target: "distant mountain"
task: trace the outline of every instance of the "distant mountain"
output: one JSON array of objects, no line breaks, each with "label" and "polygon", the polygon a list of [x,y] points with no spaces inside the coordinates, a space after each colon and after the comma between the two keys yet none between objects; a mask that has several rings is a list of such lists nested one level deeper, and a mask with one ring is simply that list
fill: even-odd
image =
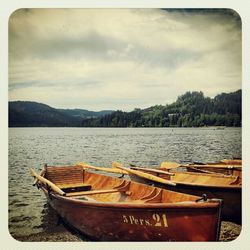
[{"label": "distant mountain", "polygon": [[191,127],[214,126],[229,126],[240,127],[242,118],[242,91],[240,90],[230,93],[223,93],[218,95],[213,98],[205,97],[203,93],[198,91],[188,92],[178,97],[176,101],[171,104],[163,105],[157,105],[143,109],[136,109],[131,112],[106,110],[98,112],[90,111],[83,109],[56,109],[42,103],[22,101],[9,102],[9,127]]},{"label": "distant mountain", "polygon": [[13,102],[9,102],[9,127],[77,127],[81,126],[82,120],[88,118],[94,118],[109,114],[114,111],[108,110],[98,112],[81,109],[57,109],[41,103],[26,101],[15,101]]},{"label": "distant mountain", "polygon": [[241,126],[242,113],[241,109],[242,101],[242,96],[241,89],[232,93],[222,93],[213,98],[205,97],[203,93],[195,91],[193,92],[187,92],[183,95],[179,96],[174,103],[165,105],[157,105],[144,109],[136,109],[131,112],[116,111],[111,114],[96,118],[86,119],[82,121],[82,126],[85,127],[191,127],[214,126],[232,126],[237,127]]},{"label": "distant mountain", "polygon": [[103,116],[111,113],[115,111],[109,110],[95,111],[91,111],[83,109],[56,109],[59,111],[64,114],[71,116],[80,118],[84,119],[89,118],[93,118]]}]

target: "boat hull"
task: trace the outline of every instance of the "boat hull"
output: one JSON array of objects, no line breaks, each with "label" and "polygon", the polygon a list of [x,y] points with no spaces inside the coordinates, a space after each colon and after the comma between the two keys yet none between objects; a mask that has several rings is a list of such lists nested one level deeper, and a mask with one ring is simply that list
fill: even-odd
[{"label": "boat hull", "polygon": [[222,217],[223,220],[226,220],[241,224],[242,220],[242,196],[241,187],[218,187],[198,185],[190,185],[185,183],[179,183],[175,186],[166,185],[148,180],[139,177],[134,175],[130,175],[131,180],[145,184],[149,185],[153,185],[160,188],[164,188],[168,190],[199,196],[206,194],[207,198],[215,198],[223,200]]},{"label": "boat hull", "polygon": [[143,207],[139,204],[134,204],[131,206],[128,204],[105,204],[105,206],[89,202],[70,199],[53,194],[48,194],[47,190],[43,189],[46,195],[49,203],[56,212],[67,222],[83,234],[88,236],[95,240],[108,241],[217,241],[219,237],[220,227],[220,213],[221,207],[217,204],[210,207],[202,207],[200,203],[194,208],[190,208],[189,204],[184,205],[168,207],[164,206],[156,206],[152,204],[148,204]]}]

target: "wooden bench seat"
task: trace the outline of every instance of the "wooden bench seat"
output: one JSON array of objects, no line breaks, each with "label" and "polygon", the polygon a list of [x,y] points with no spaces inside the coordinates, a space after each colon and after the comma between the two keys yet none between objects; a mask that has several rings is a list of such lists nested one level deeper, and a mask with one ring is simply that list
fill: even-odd
[{"label": "wooden bench seat", "polygon": [[124,179],[120,184],[110,189],[92,190],[88,191],[76,192],[70,192],[66,193],[67,198],[68,197],[77,196],[91,195],[100,194],[113,193],[118,192],[122,192],[126,194],[126,195],[130,195],[131,193],[132,192],[128,191],[130,184],[130,182],[126,182]]},{"label": "wooden bench seat", "polygon": [[61,190],[63,190],[66,194],[70,193],[74,193],[85,192],[91,190],[92,186],[88,184],[80,183],[71,184],[73,183],[69,184],[62,184],[58,186]]},{"label": "wooden bench seat", "polygon": [[101,194],[110,193],[121,192],[120,190],[116,189],[108,189],[106,190],[94,190],[79,192],[66,193],[67,198],[68,197],[84,195],[88,195]]},{"label": "wooden bench seat", "polygon": [[91,189],[91,185],[82,183],[70,183],[68,184],[63,184],[57,185],[59,188],[64,189],[70,189],[84,187],[90,187]]}]

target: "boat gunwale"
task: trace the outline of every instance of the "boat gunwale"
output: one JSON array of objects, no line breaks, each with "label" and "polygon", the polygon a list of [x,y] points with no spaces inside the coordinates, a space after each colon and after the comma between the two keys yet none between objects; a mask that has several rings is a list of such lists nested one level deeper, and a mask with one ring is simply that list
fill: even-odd
[{"label": "boat gunwale", "polygon": [[201,173],[193,172],[177,171],[172,171],[171,173],[177,174],[178,176],[178,173],[183,174],[189,175],[200,176],[214,177],[223,178],[229,178],[227,179],[233,178],[237,178],[237,176],[235,175],[229,175],[223,174],[223,175],[216,173],[211,173],[213,174],[207,173]]},{"label": "boat gunwale", "polygon": [[[198,202],[192,201],[188,201],[169,203],[166,202],[162,203],[145,203],[129,202],[104,202],[96,200],[96,201],[85,200],[81,200],[73,197],[70,197],[62,196],[53,192],[49,193],[47,189],[45,187],[41,187],[41,188],[46,195],[53,199],[54,198],[66,202],[73,203],[81,205],[97,207],[106,208],[114,208],[135,209],[170,209],[177,208],[184,209],[182,208],[197,209],[206,209],[220,207],[221,205],[222,200],[220,199],[209,199],[206,201]],[[84,195],[87,196],[87,197],[92,195]]]},{"label": "boat gunwale", "polygon": [[[175,181],[173,176],[173,178],[172,181],[170,177],[170,179],[172,182],[177,184],[178,185],[193,186],[200,187],[207,187],[223,189],[223,188],[226,189],[230,188],[231,189],[240,189],[242,188],[242,184],[234,184],[222,185],[218,185],[216,184],[212,185],[208,183],[193,183],[189,182]],[[174,173],[176,175],[181,174],[197,176],[217,177],[220,178],[233,178],[237,179],[237,176],[233,175],[226,175],[220,176],[216,174],[197,173],[193,172],[180,172],[174,171],[170,173]],[[141,170],[143,171],[147,171],[146,167],[145,170]],[[232,182],[234,181],[233,179]]]},{"label": "boat gunwale", "polygon": [[[170,180],[174,183],[176,183],[176,187],[183,185],[184,186],[201,187],[213,188],[220,189],[237,189],[241,190],[242,189],[242,185],[237,184],[236,186],[235,184],[229,185],[215,185],[207,184],[203,184],[199,183],[201,184],[195,183],[185,182]],[[154,182],[153,180],[152,182]]]},{"label": "boat gunwale", "polygon": [[186,165],[180,165],[180,167],[198,167],[202,168],[205,167],[203,168],[210,167],[215,169],[219,168],[224,169],[236,169],[241,171],[242,169],[242,165],[233,165],[229,164],[231,165],[219,164],[213,164],[215,165],[211,164],[190,164]]},{"label": "boat gunwale", "polygon": [[242,189],[242,185],[234,185],[236,184],[230,185],[219,185],[203,184],[191,183],[187,182],[171,181],[177,184],[178,185],[192,186],[195,187],[206,187],[210,188],[225,189]]}]

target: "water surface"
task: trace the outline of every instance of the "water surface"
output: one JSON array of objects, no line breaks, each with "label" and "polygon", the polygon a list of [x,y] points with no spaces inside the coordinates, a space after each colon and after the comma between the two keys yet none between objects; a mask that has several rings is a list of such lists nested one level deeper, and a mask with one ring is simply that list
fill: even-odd
[{"label": "water surface", "polygon": [[132,163],[143,166],[149,166],[154,167],[159,165],[164,161],[175,161],[181,163],[190,163],[194,161],[200,161],[204,162],[213,161],[218,161],[225,158],[241,157],[241,128],[227,128],[219,130],[215,128],[9,128],[9,227],[10,233],[14,236],[27,235],[51,230],[54,227],[50,208],[47,206],[43,193],[32,186],[33,179],[29,174],[30,166],[39,172],[45,162],[49,165],[66,165],[75,163],[81,161],[98,166],[111,166],[112,161],[118,161],[125,165]]}]

